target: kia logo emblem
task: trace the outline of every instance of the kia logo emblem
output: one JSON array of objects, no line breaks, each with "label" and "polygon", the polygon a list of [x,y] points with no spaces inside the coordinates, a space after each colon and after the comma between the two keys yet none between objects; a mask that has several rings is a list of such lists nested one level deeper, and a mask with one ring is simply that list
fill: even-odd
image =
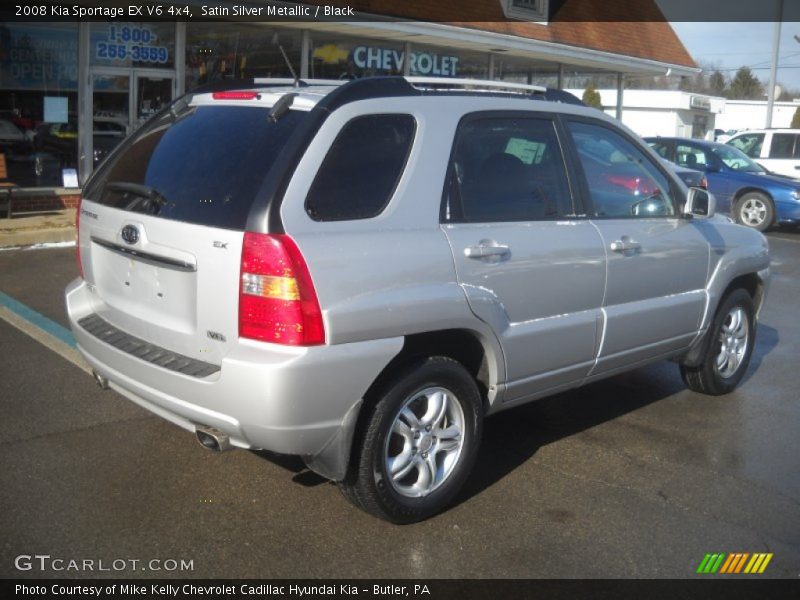
[{"label": "kia logo emblem", "polygon": [[121,235],[122,239],[128,244],[132,245],[137,243],[140,237],[139,229],[132,225],[127,225],[122,228]]}]

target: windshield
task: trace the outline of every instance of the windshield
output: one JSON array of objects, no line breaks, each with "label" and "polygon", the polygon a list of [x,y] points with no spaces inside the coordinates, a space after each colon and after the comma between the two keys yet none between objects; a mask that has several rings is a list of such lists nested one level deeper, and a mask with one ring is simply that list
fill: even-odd
[{"label": "windshield", "polygon": [[711,148],[712,153],[718,157],[727,167],[735,171],[762,174],[766,171],[756,163],[740,150],[731,146],[725,145],[718,145]]}]

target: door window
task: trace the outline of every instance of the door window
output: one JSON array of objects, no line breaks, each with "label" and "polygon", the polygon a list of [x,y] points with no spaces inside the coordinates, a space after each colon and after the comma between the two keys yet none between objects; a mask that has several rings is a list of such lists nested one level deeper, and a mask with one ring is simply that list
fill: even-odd
[{"label": "door window", "polygon": [[675,214],[674,202],[670,194],[669,180],[649,159],[645,154],[630,141],[607,127],[579,122],[569,122],[569,127],[588,185],[595,216],[616,218],[670,216]]},{"label": "door window", "polygon": [[701,148],[696,146],[683,144],[676,145],[676,163],[681,166],[692,169],[704,170],[711,162],[705,151]]},{"label": "door window", "polygon": [[750,134],[744,134],[729,140],[728,144],[740,150],[751,158],[759,158],[761,154],[761,150],[764,142],[764,133],[752,133]]},{"label": "door window", "polygon": [[444,220],[464,222],[494,222],[554,219],[574,214],[568,179],[561,149],[553,122],[549,119],[531,118],[487,118],[469,119],[460,125],[450,166],[444,201]]}]

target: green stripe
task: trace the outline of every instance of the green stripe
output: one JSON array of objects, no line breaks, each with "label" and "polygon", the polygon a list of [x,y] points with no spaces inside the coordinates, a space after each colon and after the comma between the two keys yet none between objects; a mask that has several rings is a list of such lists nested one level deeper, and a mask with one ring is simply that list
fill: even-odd
[{"label": "green stripe", "polygon": [[696,573],[702,573],[706,572],[704,570],[712,555],[707,553],[697,569]]},{"label": "green stripe", "polygon": [[723,562],[723,561],[726,557],[726,553],[721,553],[718,559],[714,565],[710,572],[713,573],[711,574],[716,573],[721,566]]}]

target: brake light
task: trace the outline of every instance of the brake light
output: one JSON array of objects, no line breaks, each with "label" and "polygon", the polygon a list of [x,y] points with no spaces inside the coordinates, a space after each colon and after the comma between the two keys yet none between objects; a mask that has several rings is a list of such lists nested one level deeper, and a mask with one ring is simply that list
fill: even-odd
[{"label": "brake light", "polygon": [[708,189],[708,182],[706,177],[704,175],[701,179],[699,186],[704,189]]},{"label": "brake light", "polygon": [[256,92],[252,91],[221,91],[219,92],[213,92],[211,97],[215,100],[248,100],[255,99],[260,95]]},{"label": "brake light", "polygon": [[245,232],[240,271],[239,310],[239,337],[274,343],[297,346],[319,345],[325,343],[325,333],[320,307],[306,263],[295,242],[288,235]]},{"label": "brake light", "polygon": [[79,202],[76,212],[75,226],[76,232],[76,257],[79,275],[83,280],[84,277],[84,273],[82,265],[81,255],[80,234],[80,218],[82,202],[82,198]]}]

